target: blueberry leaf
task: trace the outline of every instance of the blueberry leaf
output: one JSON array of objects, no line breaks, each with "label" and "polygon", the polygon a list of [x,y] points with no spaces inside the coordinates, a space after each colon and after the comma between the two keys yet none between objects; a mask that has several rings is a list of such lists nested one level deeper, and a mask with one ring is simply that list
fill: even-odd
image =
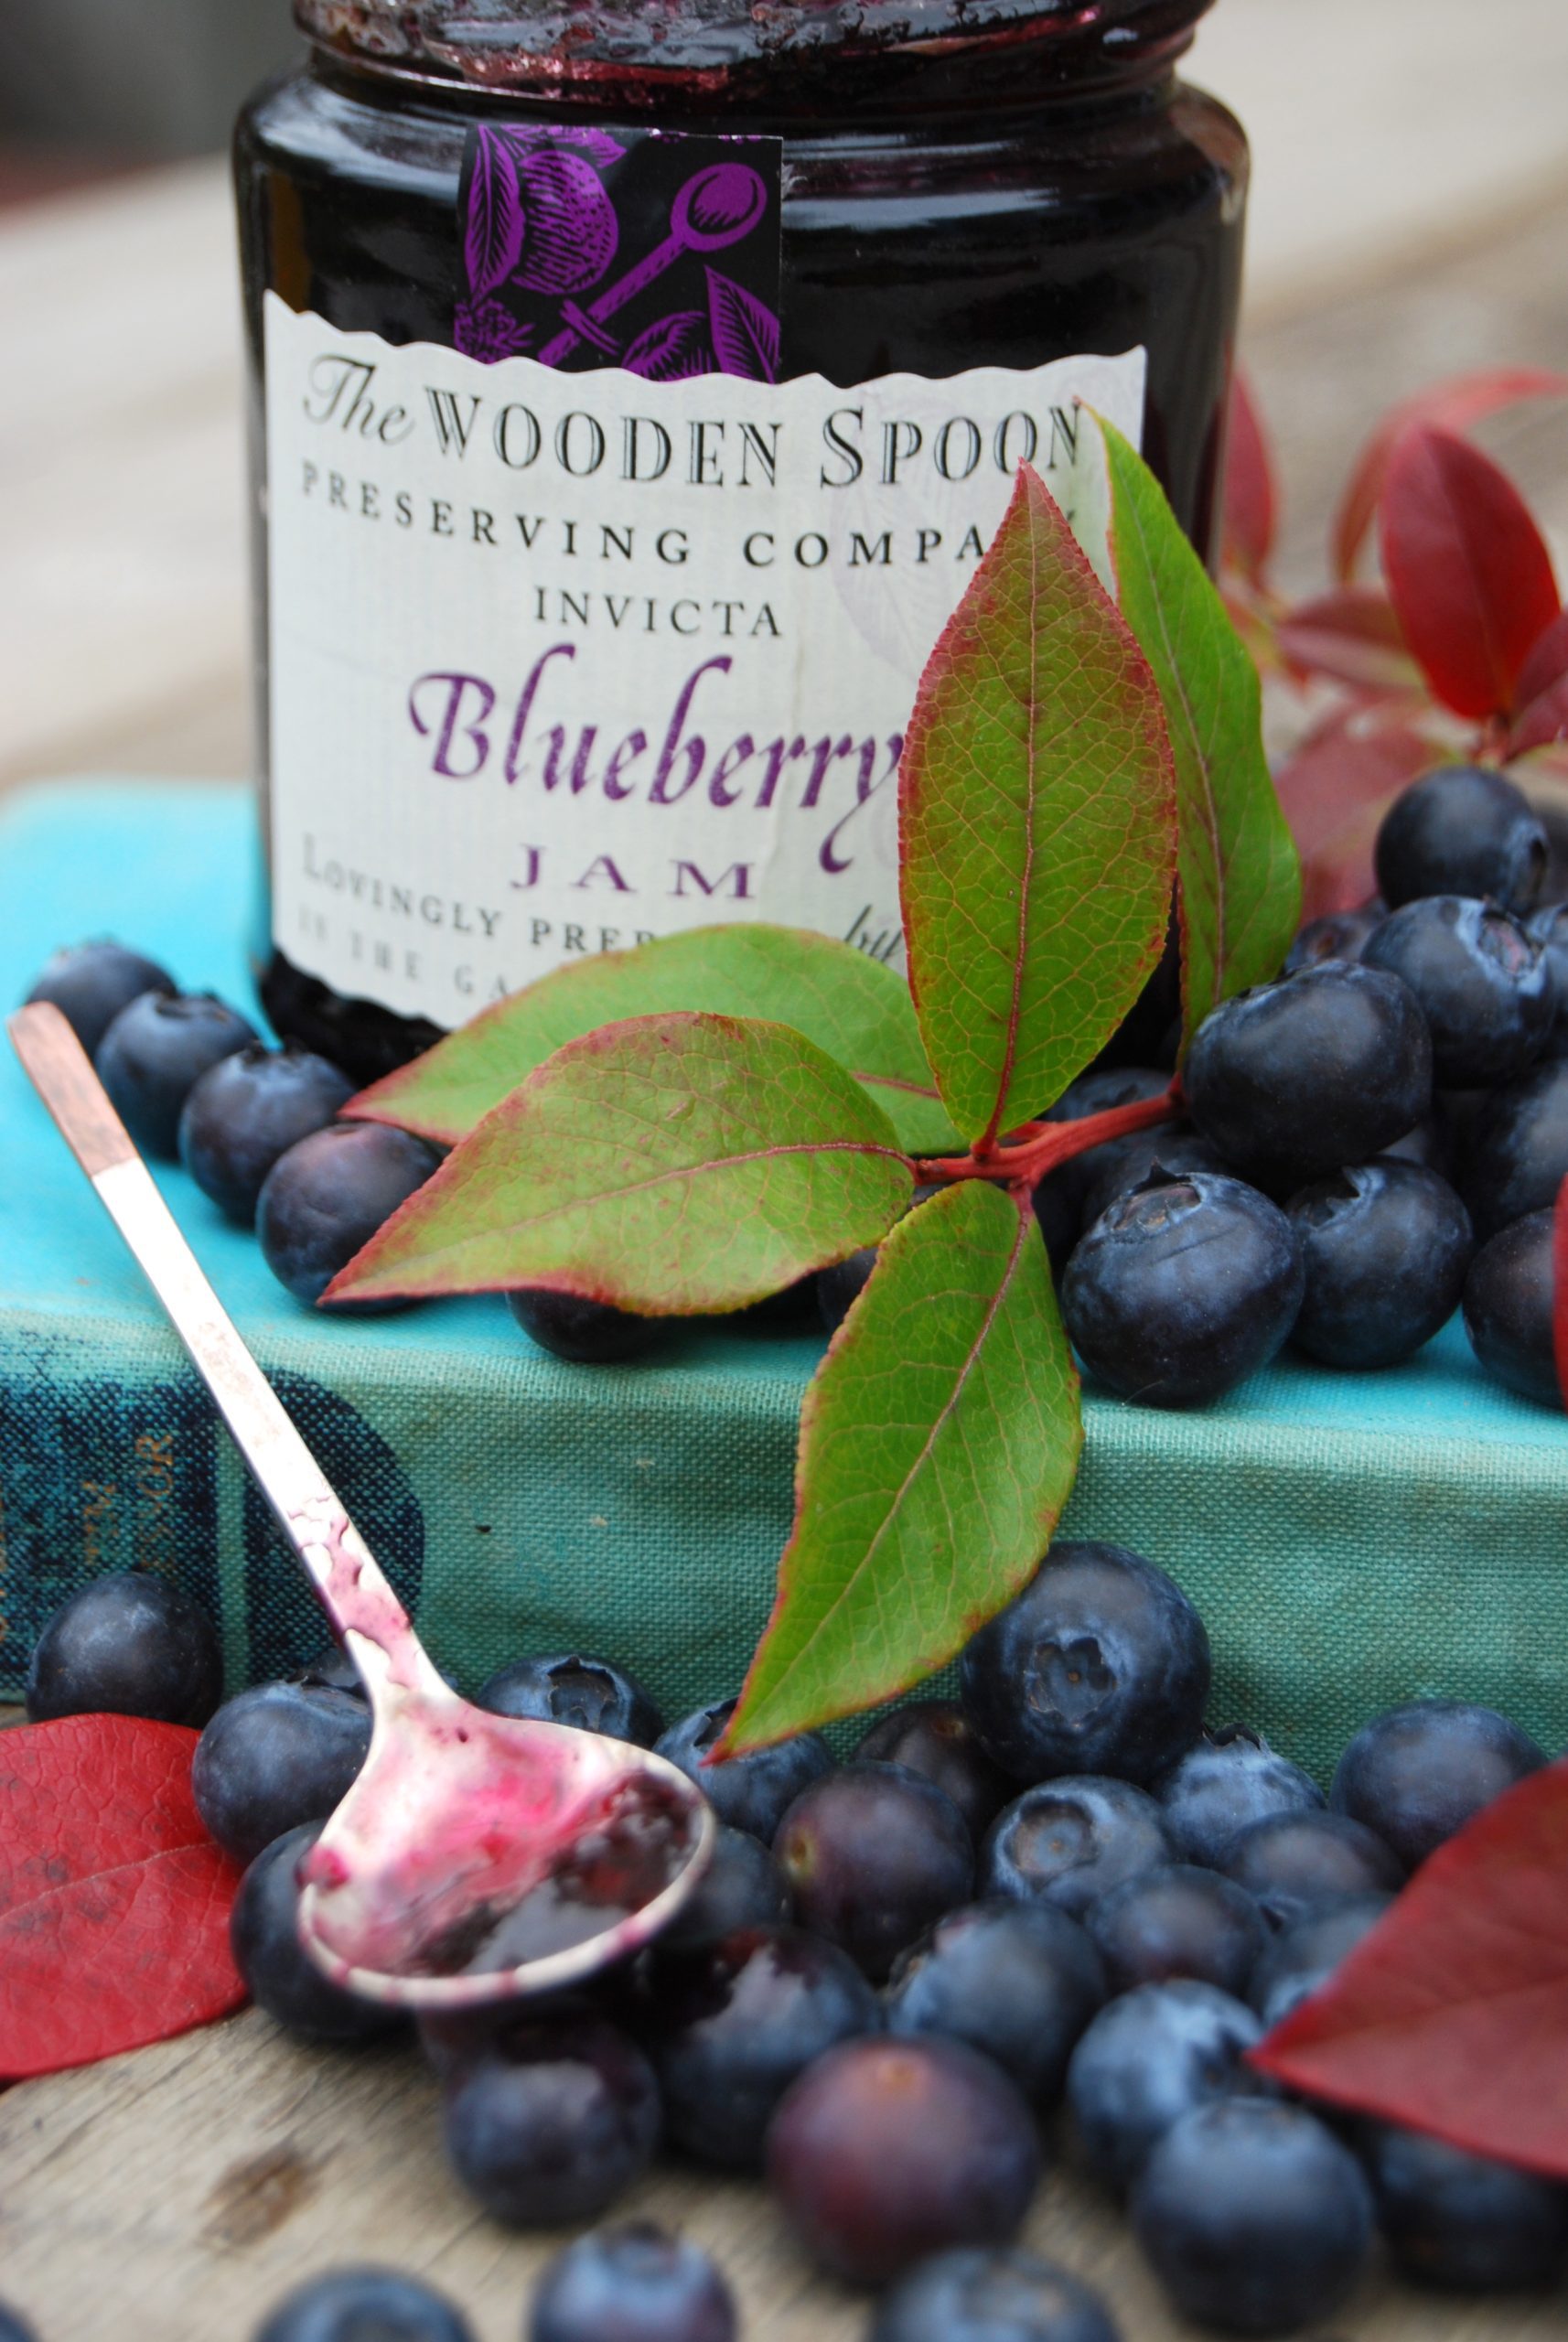
[{"label": "blueberry leaf", "polygon": [[1111,489],[1110,544],[1121,607],[1150,663],[1164,703],[1176,765],[1185,1037],[1224,998],[1276,974],[1298,924],[1301,887],[1298,857],[1271,779],[1262,745],[1261,686],[1256,668],[1153,474],[1115,425],[1101,421]]},{"label": "blueberry leaf", "polygon": [[1072,1486],[1082,1438],[1076,1373],[1059,1318],[1043,1241],[1032,1209],[986,1183],[972,1180],[950,1187],[904,1218],[882,1246],[876,1268],[835,1338],[805,1401],[798,1466],[796,1521],[781,1563],[777,1604],[726,1737],[728,1754],[760,1746],[890,1698],[945,1661],[1022,1586],[1037,1563]]},{"label": "blueberry leaf", "polygon": [[899,778],[902,900],[913,990],[923,1039],[943,1101],[966,1139],[982,1144],[1048,1106],[1111,1035],[1135,999],[1163,950],[1176,856],[1173,782],[1160,698],[1143,654],[1039,478],[1025,466],[1005,518],[926,668],[906,742]]},{"label": "blueberry leaf", "polygon": [[791,1025],[857,1077],[885,1109],[905,1150],[928,1155],[950,1150],[957,1137],[932,1086],[908,986],[897,973],[853,947],[806,930],[761,924],[713,926],[570,963],[484,1012],[417,1059],[363,1091],[345,1111],[350,1117],[383,1121],[448,1145],[464,1136],[555,1049],[608,1022],[668,1010],[704,1011],[740,1017],[761,1016]]},{"label": "blueberry leaf", "polygon": [[328,1300],[444,1294],[529,1285],[569,1293],[651,1316],[726,1311],[747,1305],[881,1237],[908,1203],[913,1176],[885,1115],[851,1077],[803,1036],[785,1026],[709,1015],[665,1014],[611,1024],[560,1048],[479,1124],[328,1289]]}]

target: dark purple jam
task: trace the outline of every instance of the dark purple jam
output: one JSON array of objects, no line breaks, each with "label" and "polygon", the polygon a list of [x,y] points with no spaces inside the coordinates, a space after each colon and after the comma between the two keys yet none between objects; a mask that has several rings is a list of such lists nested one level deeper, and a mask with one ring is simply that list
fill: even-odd
[{"label": "dark purple jam", "polygon": [[[902,372],[940,380],[976,368],[1031,369],[1069,355],[1148,352],[1143,446],[1199,549],[1212,546],[1240,274],[1248,154],[1242,132],[1223,106],[1177,80],[1176,67],[1208,0],[897,0],[802,5],[796,0],[596,0],[587,7],[506,0],[302,0],[297,13],[312,44],[303,66],[260,93],[240,121],[236,159],[252,400],[261,763],[267,773],[266,458],[263,418],[263,295],[388,342],[454,346],[459,185],[475,125],[655,124],[662,133],[781,139],[778,380],[816,374],[846,388]],[[469,1009],[409,1015],[379,1003],[371,972],[361,994],[306,972],[269,936],[261,991],[276,1026],[369,1080],[418,1052]]]}]

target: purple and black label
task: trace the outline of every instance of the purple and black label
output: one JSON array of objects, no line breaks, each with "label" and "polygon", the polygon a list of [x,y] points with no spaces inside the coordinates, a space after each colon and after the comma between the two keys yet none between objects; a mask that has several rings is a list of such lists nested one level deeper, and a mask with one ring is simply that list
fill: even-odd
[{"label": "purple and black label", "polygon": [[716,372],[774,382],[779,372],[780,141],[766,138],[706,138],[631,130],[547,130],[500,124],[469,134],[459,195],[460,261],[454,340],[459,352],[486,362],[520,355],[572,372],[616,365],[650,381],[671,381]]}]

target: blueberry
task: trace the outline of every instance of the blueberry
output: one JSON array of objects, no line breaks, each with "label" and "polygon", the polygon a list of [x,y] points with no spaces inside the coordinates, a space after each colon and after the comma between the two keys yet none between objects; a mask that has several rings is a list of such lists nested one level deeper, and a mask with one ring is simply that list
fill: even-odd
[{"label": "blueberry", "polygon": [[776,1835],[773,1851],[790,1885],[797,1919],[811,1931],[843,1947],[874,1982],[886,1978],[896,1957],[945,1911],[970,1899],[974,1881],[974,1846],[967,1825],[952,1800],[931,1781],[897,1764],[856,1764],[828,1773],[791,1801]]},{"label": "blueberry", "polygon": [[1175,1180],[1200,1172],[1230,1176],[1230,1167],[1216,1147],[1187,1124],[1133,1133],[1106,1143],[1080,1159],[1083,1185],[1080,1225],[1086,1231],[1110,1206],[1157,1176]]},{"label": "blueberry", "polygon": [[1051,1904],[997,1901],[976,1904],[949,1913],[897,1962],[886,1996],[886,2029],[898,2038],[934,2035],[960,2040],[993,2057],[1036,2107],[1047,2108],[1058,2097],[1072,2047],[1106,1997],[1106,1978],[1101,1957],[1080,1924]]},{"label": "blueberry", "polygon": [[[1123,1065],[1093,1069],[1078,1078],[1042,1118],[1052,1123],[1076,1122],[1119,1107],[1165,1096],[1170,1087],[1170,1073],[1152,1067]],[[1076,1225],[1080,1224],[1084,1185],[1104,1151],[1099,1146],[1070,1159],[1049,1176],[1056,1185],[1054,1197],[1042,1212],[1039,1191],[1036,1198],[1036,1212],[1049,1240],[1052,1231],[1045,1216],[1054,1211],[1064,1230],[1069,1209]]]},{"label": "blueberry", "polygon": [[1036,1782],[1070,1773],[1111,1774],[1143,1784],[1172,1765],[1197,1738],[1211,1677],[1208,1638],[1195,1607],[1171,1577],[1141,1556],[1112,1544],[1062,1542],[1052,1546],[1025,1590],[973,1637],[961,1657],[961,1683],[963,1708],[983,1749],[1015,1779]]},{"label": "blueberry", "polygon": [[1397,1890],[1403,1882],[1404,1870],[1391,1850],[1371,1830],[1342,1814],[1316,1810],[1278,1814],[1250,1825],[1231,1842],[1218,1867],[1254,1896],[1273,1927],[1287,1928],[1326,1901],[1349,1895]]},{"label": "blueberry", "polygon": [[1468,1126],[1458,1167],[1459,1187],[1470,1211],[1478,1241],[1485,1242],[1501,1229],[1537,1211],[1552,1208],[1568,1168],[1568,1058],[1556,1058],[1492,1092]]},{"label": "blueberry", "polygon": [[0,2304],[0,2342],[38,2342],[34,2329],[12,2310]]},{"label": "blueberry", "polygon": [[881,2283],[947,2247],[1002,2243],[1013,2237],[1027,2208],[1041,2168],[1038,2138],[1026,2101],[994,2063],[954,2041],[867,2039],[846,2043],[820,2058],[787,2092],[769,2127],[767,2147],[768,2181],[807,2251],[822,2267],[853,2283]]},{"label": "blueberry", "polygon": [[1285,1215],[1262,1193],[1234,1178],[1208,1172],[1169,1178],[1157,1169],[1139,1189],[1114,1201],[1080,1238],[1061,1284],[1062,1314],[1069,1335],[1089,1370],[1117,1394],[1146,1404],[1176,1408],[1207,1404],[1273,1359],[1292,1331],[1302,1299],[1304,1273],[1294,1232]]},{"label": "blueberry", "polygon": [[1044,1899],[1079,1918],[1094,1901],[1125,1880],[1171,1860],[1173,1850],[1157,1804],[1143,1791],[1118,1779],[1078,1777],[1040,1784],[1026,1791],[997,1818],[983,1846],[979,1867],[981,1895],[1026,1901]]},{"label": "blueberry", "polygon": [[656,1743],[656,1750],[703,1789],[719,1820],[771,1843],[786,1809],[803,1789],[832,1767],[833,1757],[818,1734],[807,1733],[757,1751],[710,1766],[703,1761],[720,1742],[736,1703],[732,1699],[698,1710],[666,1731]]},{"label": "blueberry", "polygon": [[1235,1996],[1243,1994],[1269,1933],[1258,1904],[1245,1891],[1210,1870],[1187,1864],[1168,1864],[1148,1870],[1128,1880],[1091,1905],[1086,1917],[1087,1928],[1101,1954],[1112,1993],[1183,1978],[1206,1982]]},{"label": "blueberry", "polygon": [[1042,1118],[1056,1123],[1079,1121],[1128,1104],[1144,1102],[1165,1093],[1172,1079],[1167,1071],[1151,1067],[1123,1065],[1112,1068],[1096,1068],[1076,1078]]},{"label": "blueberry", "polygon": [[325,1645],[295,1672],[291,1681],[306,1687],[341,1691],[363,1701],[368,1698],[363,1682],[353,1661],[340,1644],[331,1641]]},{"label": "blueberry", "polygon": [[537,1288],[519,1288],[504,1296],[513,1317],[535,1343],[557,1358],[575,1363],[595,1364],[626,1362],[644,1356],[667,1338],[670,1322],[644,1316],[594,1299]]},{"label": "blueberry", "polygon": [[933,1781],[957,1805],[977,1842],[1004,1804],[1015,1793],[1015,1783],[986,1755],[959,1702],[929,1699],[893,1710],[872,1725],[854,1748],[855,1762],[889,1762],[902,1765]]},{"label": "blueberry", "polygon": [[719,1824],[710,1865],[675,1921],[661,1932],[660,1948],[703,1943],[742,1928],[764,1928],[786,1922],[791,1914],[789,1881],[769,1851],[750,1833]]},{"label": "blueberry", "polygon": [[1117,2326],[1100,2297],[1069,2273],[1017,2248],[957,2249],[921,2262],[887,2293],[875,2311],[866,2342],[1121,2342]]},{"label": "blueberry", "polygon": [[395,2011],[351,1994],[328,1980],[307,1956],[298,1936],[298,1865],[320,1835],[320,1823],[308,1823],[284,1833],[257,1855],[247,1867],[231,1912],[230,1937],[234,1961],[254,2002],[288,2031],[307,2039],[347,2044],[367,2040],[392,2030],[400,2021]]},{"label": "blueberry", "polygon": [[1557,992],[1557,1014],[1553,1030],[1547,1045],[1549,1055],[1561,1056],[1568,1045],[1568,902],[1555,901],[1535,911],[1527,922],[1530,933],[1543,945],[1552,966]]},{"label": "blueberry", "polygon": [[1242,2062],[1245,2053],[1262,2041],[1262,2030],[1252,2012],[1235,1997],[1207,1983],[1187,1980],[1141,1985],[1109,2003],[1091,2022],[1073,2053],[1068,2069],[1067,2098],[1078,2142],[1089,2169],[1102,2182],[1121,2189],[1130,2185],[1156,2143],[1178,2118],[1210,2100],[1264,2086]]},{"label": "blueberry", "polygon": [[1342,1756],[1330,1790],[1330,1806],[1374,1832],[1412,1870],[1488,1804],[1543,1766],[1546,1758],[1532,1739],[1501,1714],[1489,1708],[1451,1700],[1427,1699],[1395,1707],[1371,1719],[1351,1740]]},{"label": "blueberry", "polygon": [[1204,1733],[1202,1738],[1153,1784],[1153,1793],[1161,1806],[1167,1830],[1183,1860],[1212,1866],[1219,1863],[1231,1841],[1247,1826],[1273,1816],[1325,1808],[1324,1791],[1301,1768],[1273,1750],[1263,1737],[1245,1727],[1232,1725]]},{"label": "blueberry", "polygon": [[1564,1403],[1556,1371],[1553,1338],[1553,1213],[1544,1209],[1508,1226],[1481,1246],[1472,1263],[1463,1296],[1464,1322],[1471,1344],[1483,1367],[1520,1394],[1559,1409]]},{"label": "blueberry", "polygon": [[1170,2129],[1152,2152],[1133,2197],[1132,2218],[1138,2240],[1178,2311],[1197,2322],[1248,2336],[1291,2333],[1330,2315],[1348,2295],[1367,2264],[1372,2237],[1372,2207],[1367,2185],[1353,2156],[1317,2118],[1296,2105],[1235,2097],[1196,2109]]},{"label": "blueberry", "polygon": [[471,2326],[446,2299],[420,2281],[390,2270],[367,2267],[335,2271],[313,2278],[289,2294],[269,2315],[255,2335],[254,2342],[473,2342]]},{"label": "blueberry", "polygon": [[446,2151],[457,2176],[492,2217],[517,2226],[534,2227],[593,2219],[646,2170],[657,2145],[661,2126],[658,2089],[646,2058],[628,2038],[603,2021],[585,2018],[553,2023],[523,2020],[497,2036],[489,2051],[449,2075],[444,2089],[444,2135]]},{"label": "blueberry", "polygon": [[[330,1283],[396,1209],[422,1186],[438,1166],[435,1151],[406,1133],[379,1123],[332,1124],[297,1142],[278,1158],[263,1184],[255,1219],[263,1255],[275,1277],[302,1303],[315,1304]],[[387,1305],[349,1305],[368,1310]]]},{"label": "blueberry", "polygon": [[1401,1138],[1383,1147],[1380,1159],[1393,1158],[1416,1164],[1452,1182],[1454,1166],[1453,1151],[1435,1104],[1434,1110]]},{"label": "blueberry", "polygon": [[1294,1195],[1287,1209],[1299,1243],[1306,1282],[1292,1338],[1295,1347],[1326,1365],[1356,1370],[1386,1368],[1409,1358],[1445,1324],[1459,1304],[1474,1247],[1466,1207],[1444,1180],[1417,1165],[1386,1156],[1325,1176]]},{"label": "blueberry", "polygon": [[150,1573],[126,1572],[95,1577],[59,1606],[47,1621],[30,1660],[25,1694],[27,1716],[33,1724],[78,1714],[114,1713],[194,1727],[206,1724],[222,1696],[222,1655],[216,1628],[206,1612],[165,1579]]},{"label": "blueberry", "polygon": [[1283,971],[1286,975],[1329,960],[1356,962],[1365,942],[1386,911],[1381,904],[1374,908],[1361,908],[1327,914],[1305,923],[1296,936],[1286,957]]},{"label": "blueberry", "polygon": [[1082,1223],[1081,1189],[1077,1161],[1070,1161],[1051,1171],[1034,1187],[1033,1207],[1046,1246],[1053,1278],[1059,1281],[1079,1237]]},{"label": "blueberry", "polygon": [[177,1156],[180,1114],[195,1081],[215,1063],[258,1041],[251,1023],[214,995],[144,992],[121,1010],[104,1034],[94,1058],[99,1078],[134,1143],[146,1153],[171,1160]]},{"label": "blueberry", "polygon": [[328,1124],[353,1092],[354,1084],[328,1060],[291,1044],[275,1051],[256,1043],[221,1058],[199,1077],[186,1098],[179,1120],[177,1142],[180,1159],[200,1190],[241,1225],[252,1225],[262,1185],[276,1159],[299,1140]]},{"label": "blueberry", "polygon": [[489,1677],[477,1695],[477,1704],[491,1713],[514,1718],[553,1722],[650,1748],[663,1731],[663,1720],[650,1695],[628,1673],[602,1660],[565,1654],[521,1659],[499,1670]]},{"label": "blueberry", "polygon": [[1483,767],[1455,765],[1431,772],[1403,790],[1383,818],[1375,842],[1374,859],[1380,893],[1391,909],[1423,897],[1443,896],[1487,897],[1509,911],[1528,912],[1539,898],[1551,858],[1546,832],[1521,791],[1500,772]]},{"label": "blueberry", "polygon": [[576,2239],[546,2266],[534,2297],[525,2342],[736,2342],[737,2322],[733,2295],[710,2257],[691,2241],[672,2237],[649,2222],[599,2230]]},{"label": "blueberry", "polygon": [[111,940],[102,939],[58,951],[46,962],[27,996],[27,1003],[50,1002],[62,1011],[88,1056],[94,1057],[108,1026],[124,1008],[147,992],[175,993],[174,979],[156,962]]},{"label": "blueberry", "polygon": [[248,1689],[220,1707],[202,1734],[193,1760],[192,1789],[198,1812],[211,1836],[236,1859],[248,1863],[274,1840],[302,1823],[325,1821],[348,1792],[368,1753],[372,1724],[367,1702],[343,1692],[276,1681]]},{"label": "blueberry", "polygon": [[785,2090],[822,2053],[848,2039],[878,2030],[881,2016],[875,1993],[845,1953],[793,1928],[777,1926],[739,1930],[693,1950],[657,1947],[648,1967],[646,2042],[660,2083],[671,2138],[690,2152],[718,2165],[756,2166],[761,2160],[766,2126]]},{"label": "blueberry", "polygon": [[1444,2287],[1472,2292],[1552,2284],[1568,2260],[1568,2188],[1541,2176],[1463,2150],[1432,2136],[1392,2125],[1368,2124],[1359,2144],[1370,2181],[1380,2229],[1395,2261],[1406,2277]]},{"label": "blueberry", "polygon": [[1395,1897],[1385,1892],[1342,1896],[1316,1907],[1274,1937],[1255,1967],[1247,1995],[1266,2033],[1283,2022],[1301,2002],[1326,1985],[1345,1958],[1372,1929],[1392,1906]]},{"label": "blueberry", "polygon": [[1433,1065],[1430,1040],[1416,998],[1397,976],[1368,964],[1330,960],[1235,996],[1210,1013],[1194,1037],[1183,1079],[1192,1120],[1244,1176],[1283,1194],[1347,1163],[1366,1161],[1420,1121],[1430,1106]]},{"label": "blueberry", "polygon": [[1434,1080],[1445,1088],[1489,1087],[1512,1080],[1543,1052],[1558,1006],[1555,980],[1543,947],[1512,914],[1468,897],[1437,895],[1406,904],[1382,922],[1365,946],[1362,967],[1401,978],[1414,994],[1430,1032]]}]

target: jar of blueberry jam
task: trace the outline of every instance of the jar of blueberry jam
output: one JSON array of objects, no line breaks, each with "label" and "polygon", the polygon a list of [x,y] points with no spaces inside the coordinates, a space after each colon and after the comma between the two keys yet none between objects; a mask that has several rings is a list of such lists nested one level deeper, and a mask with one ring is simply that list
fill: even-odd
[{"label": "jar of blueberry jam", "polygon": [[895,771],[921,666],[995,529],[1020,463],[1032,463],[1070,512],[1089,452],[1086,403],[1139,439],[1198,547],[1212,541],[1240,269],[1248,155],[1235,120],[1176,72],[1208,0],[295,0],[309,53],[245,110],[235,149],[252,400],[260,706],[271,901],[263,993],[275,1025],[370,1078],[490,1003],[575,958],[723,919],[810,925],[899,963]]}]

